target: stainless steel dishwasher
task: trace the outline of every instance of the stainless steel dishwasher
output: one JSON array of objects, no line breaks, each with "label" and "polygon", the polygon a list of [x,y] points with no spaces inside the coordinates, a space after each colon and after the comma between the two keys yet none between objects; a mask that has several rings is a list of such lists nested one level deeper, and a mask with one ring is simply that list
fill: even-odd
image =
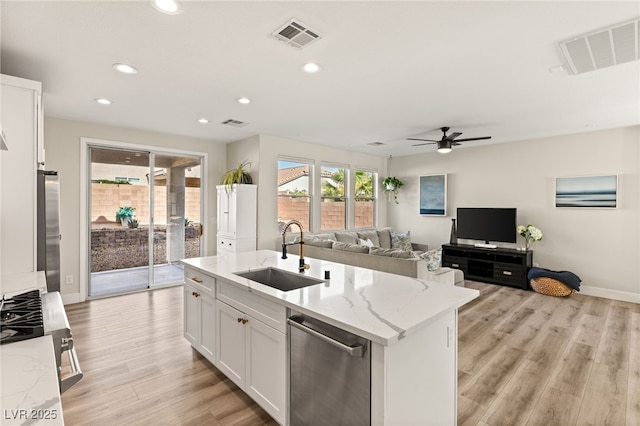
[{"label": "stainless steel dishwasher", "polygon": [[292,426],[307,425],[369,425],[371,418],[371,366],[370,341],[316,319],[292,311],[288,320],[290,352],[290,422]]}]

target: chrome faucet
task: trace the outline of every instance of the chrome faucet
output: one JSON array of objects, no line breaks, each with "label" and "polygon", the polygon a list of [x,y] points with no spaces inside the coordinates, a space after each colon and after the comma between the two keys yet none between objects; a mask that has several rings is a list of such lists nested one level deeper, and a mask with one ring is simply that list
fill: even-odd
[{"label": "chrome faucet", "polygon": [[303,229],[302,225],[299,221],[295,220],[291,220],[286,223],[283,229],[282,236],[282,259],[287,259],[287,245],[297,244],[293,242],[291,243],[286,243],[285,239],[287,230],[293,224],[297,225],[300,231],[300,237],[298,243],[300,246],[299,272],[304,272],[305,270],[310,268],[310,265],[305,263],[304,256],[304,248]]}]

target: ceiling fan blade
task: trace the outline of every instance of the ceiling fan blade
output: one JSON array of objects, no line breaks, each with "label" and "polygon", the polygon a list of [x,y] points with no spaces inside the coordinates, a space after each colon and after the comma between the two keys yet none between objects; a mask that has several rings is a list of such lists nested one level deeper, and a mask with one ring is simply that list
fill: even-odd
[{"label": "ceiling fan blade", "polygon": [[443,138],[445,139],[442,140],[452,140],[463,134],[459,132],[455,132]]},{"label": "ceiling fan blade", "polygon": [[[414,144],[411,146],[420,146],[424,145],[437,144],[437,142],[428,142],[426,143]],[[413,139],[416,140],[420,140],[418,139]]]},{"label": "ceiling fan blade", "polygon": [[454,142],[462,142],[469,141],[482,140],[491,139],[491,136],[486,136],[488,137],[479,137],[473,138],[459,139]]},{"label": "ceiling fan blade", "polygon": [[422,141],[436,142],[440,142],[436,140],[425,139],[409,138],[405,139],[407,140]]}]

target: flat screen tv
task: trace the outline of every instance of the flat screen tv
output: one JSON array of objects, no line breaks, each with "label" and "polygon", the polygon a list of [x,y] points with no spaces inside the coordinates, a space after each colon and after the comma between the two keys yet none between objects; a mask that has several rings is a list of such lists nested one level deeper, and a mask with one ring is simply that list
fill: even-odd
[{"label": "flat screen tv", "polygon": [[516,208],[457,208],[457,237],[463,239],[480,240],[484,241],[488,246],[490,242],[497,242],[516,243]]}]

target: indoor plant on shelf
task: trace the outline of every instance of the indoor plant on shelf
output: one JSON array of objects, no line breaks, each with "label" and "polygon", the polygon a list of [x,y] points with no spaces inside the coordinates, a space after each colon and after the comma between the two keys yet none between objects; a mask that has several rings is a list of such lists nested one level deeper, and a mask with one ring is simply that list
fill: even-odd
[{"label": "indoor plant on shelf", "polygon": [[399,204],[397,197],[398,192],[399,188],[403,186],[403,182],[398,179],[394,176],[392,177],[387,177],[382,181],[383,191],[388,195],[390,201],[391,193],[393,193],[394,200],[396,204]]},{"label": "indoor plant on shelf", "polygon": [[135,213],[135,208],[128,206],[124,206],[119,208],[116,212],[116,222],[121,223],[123,227],[127,227],[131,219]]},{"label": "indoor plant on shelf", "polygon": [[231,191],[234,184],[252,184],[252,179],[248,172],[245,169],[246,166],[252,164],[245,160],[244,162],[240,163],[238,167],[230,170],[226,172],[223,176],[221,180],[221,184],[225,185],[227,193]]}]

